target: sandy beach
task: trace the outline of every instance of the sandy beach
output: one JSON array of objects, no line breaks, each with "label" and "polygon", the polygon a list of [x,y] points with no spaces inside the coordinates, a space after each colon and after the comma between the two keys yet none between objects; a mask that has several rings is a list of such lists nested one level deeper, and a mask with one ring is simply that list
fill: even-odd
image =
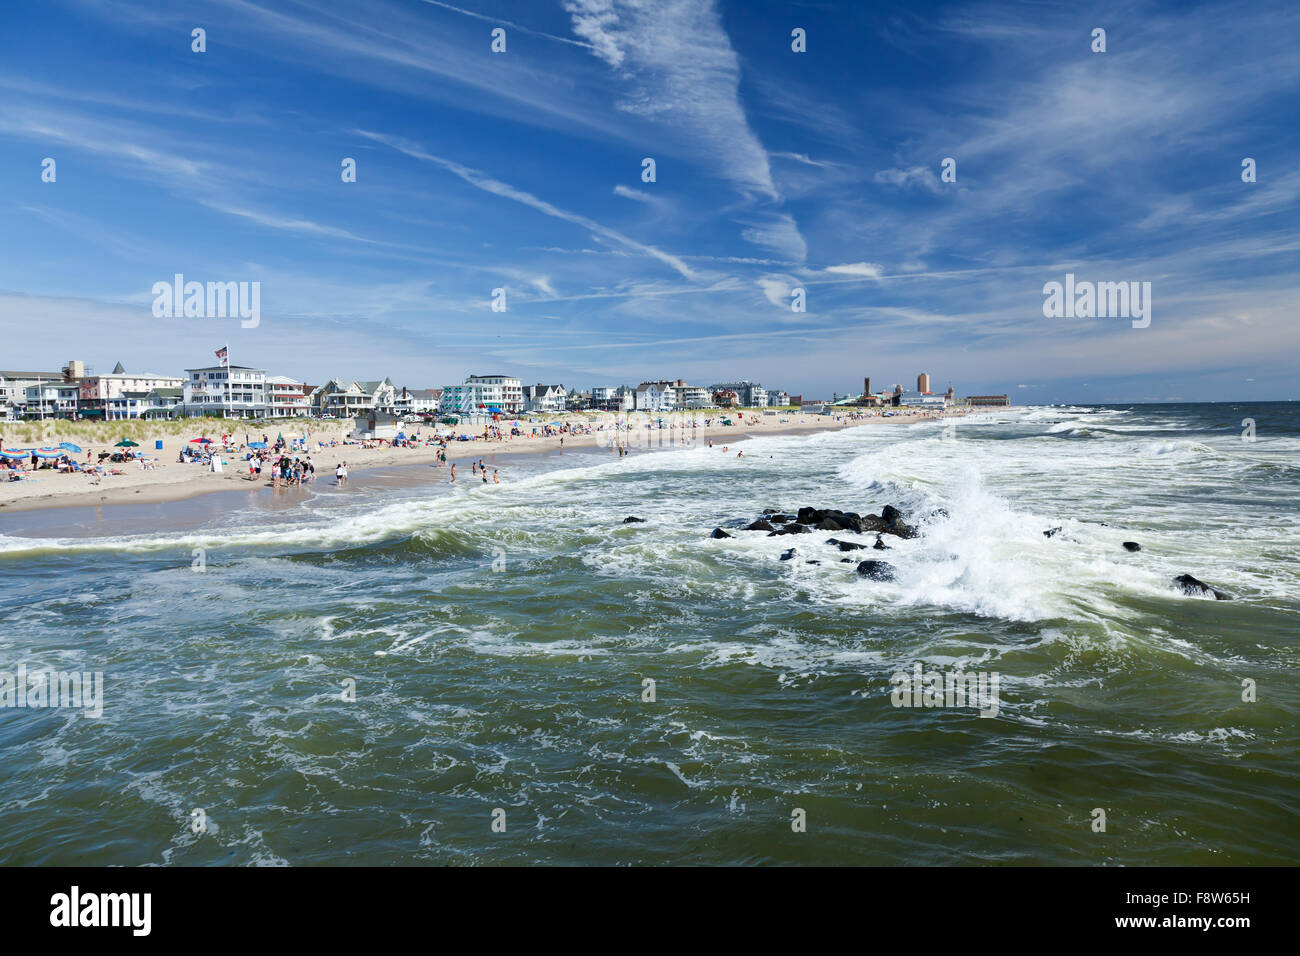
[{"label": "sandy beach", "polygon": [[[189,440],[161,427],[157,433],[132,432],[141,438],[139,450],[158,461],[154,470],[145,470],[135,461],[111,466],[122,474],[106,474],[96,483],[87,475],[60,473],[53,469],[40,469],[22,481],[0,481],[0,514],[30,509],[165,503],[223,491],[272,488],[268,475],[250,481],[243,450],[221,454],[224,470],[217,474],[204,465],[178,463],[179,450]],[[872,424],[905,424],[936,417],[933,413],[844,415],[839,417],[796,413],[778,415],[748,414],[730,426],[718,423],[719,413],[663,416],[672,427],[656,428],[635,427],[617,439],[612,428],[613,418],[572,418],[571,423],[606,429],[589,433],[547,437],[525,435],[493,440],[450,441],[446,447],[447,462],[496,454],[539,453],[564,448],[607,446],[616,441],[626,441],[630,453],[690,440],[728,444],[759,435],[811,433]],[[241,422],[228,422],[223,425],[236,435],[240,446],[246,431],[254,441],[267,431],[284,431],[288,437],[306,433],[318,484],[333,485],[336,465],[345,461],[350,478],[366,471],[397,465],[433,464],[438,445],[365,447],[361,444],[344,444],[351,423],[318,422],[254,428]],[[82,435],[64,439],[55,423],[49,423],[39,442],[45,446],[69,439],[83,448],[75,460],[111,450],[118,437],[110,424],[103,427],[105,442],[87,442]],[[410,426],[412,436],[428,437],[431,427]],[[219,436],[223,423],[215,419],[206,435]],[[976,411],[955,410],[944,417],[961,417]],[[165,442],[162,451],[154,451],[154,437]],[[318,442],[338,443],[319,449]]]}]

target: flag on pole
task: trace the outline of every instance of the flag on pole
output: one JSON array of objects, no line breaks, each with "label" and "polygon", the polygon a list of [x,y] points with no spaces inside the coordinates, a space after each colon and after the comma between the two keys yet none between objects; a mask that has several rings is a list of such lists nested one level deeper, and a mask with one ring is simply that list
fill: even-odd
[{"label": "flag on pole", "polygon": [[228,357],[228,346],[224,346],[215,352],[216,357],[223,360]]}]

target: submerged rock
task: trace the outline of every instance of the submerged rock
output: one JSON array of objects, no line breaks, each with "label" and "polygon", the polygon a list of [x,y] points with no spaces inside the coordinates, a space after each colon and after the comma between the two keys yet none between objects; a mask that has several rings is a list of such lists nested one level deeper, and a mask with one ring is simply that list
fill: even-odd
[{"label": "submerged rock", "polygon": [[773,530],[768,536],[772,536],[794,534],[806,534],[811,533],[811,529],[806,526],[797,524],[789,524]]},{"label": "submerged rock", "polygon": [[1233,600],[1232,596],[1225,592],[1218,590],[1188,574],[1183,574],[1174,578],[1174,583],[1186,594],[1192,596],[1209,596],[1217,600]]},{"label": "submerged rock", "polygon": [[712,539],[732,538],[733,536],[719,527],[714,529],[710,536]]},{"label": "submerged rock", "polygon": [[863,560],[857,566],[857,574],[873,580],[886,581],[894,580],[896,576],[896,569],[889,563],[877,560]]},{"label": "submerged rock", "polygon": [[775,530],[771,524],[765,520],[760,519],[746,526],[744,530],[765,531],[771,532]]},{"label": "submerged rock", "polygon": [[1122,543],[1122,547],[1127,551],[1132,552],[1138,552],[1142,550],[1141,544],[1130,541],[1126,541]]},{"label": "submerged rock", "polygon": [[625,518],[623,522],[624,524],[639,523],[645,523],[646,519],[634,516],[630,516]]},{"label": "submerged rock", "polygon": [[886,505],[882,510],[880,518],[889,524],[902,519],[904,514],[892,505]]},{"label": "submerged rock", "polygon": [[796,556],[797,552],[795,548],[791,548],[781,554],[779,560],[784,561],[791,560]]},{"label": "submerged rock", "polygon": [[1062,531],[1062,527],[1058,526],[1049,529],[1042,532],[1045,538],[1051,538]]},{"label": "submerged rock", "polygon": [[882,538],[878,535],[874,544],[872,547],[877,550],[889,550],[888,546],[884,544]]}]

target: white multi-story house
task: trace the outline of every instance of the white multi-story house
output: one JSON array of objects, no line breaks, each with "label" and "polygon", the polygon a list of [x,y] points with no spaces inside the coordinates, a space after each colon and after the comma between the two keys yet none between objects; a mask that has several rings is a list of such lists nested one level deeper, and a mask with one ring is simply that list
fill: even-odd
[{"label": "white multi-story house", "polygon": [[260,417],[268,414],[268,406],[265,370],[242,366],[221,365],[185,370],[190,379],[183,384],[183,397],[179,409],[185,415],[212,415],[226,417]]},{"label": "white multi-story house", "polygon": [[790,403],[788,394],[783,391],[776,390],[767,392],[767,404],[771,407],[779,407],[788,406]]},{"label": "white multi-story house", "polygon": [[518,414],[524,410],[524,398],[521,380],[517,378],[496,374],[490,375],[468,375],[463,384],[481,386],[482,403],[486,412],[495,408],[507,414]]},{"label": "white multi-story house", "polygon": [[268,414],[272,417],[293,417],[306,416],[311,413],[306,384],[286,376],[267,376],[265,380],[268,405]]},{"label": "white multi-story house", "polygon": [[523,386],[523,393],[526,411],[555,412],[565,411],[566,405],[567,393],[563,385],[544,385],[540,383],[536,385]]},{"label": "white multi-story house", "polygon": [[[127,373],[119,361],[110,374],[94,375],[83,375],[79,380],[80,391],[79,398],[81,415],[101,415],[106,418],[115,417],[110,412],[110,403],[128,392],[135,393],[133,397],[138,402],[141,397],[158,388],[183,389],[186,380],[182,377],[161,375],[154,373]],[[131,402],[119,402],[114,405],[118,417],[141,417],[135,414],[124,414],[125,406],[135,407]],[[81,363],[68,363],[72,366]]]},{"label": "white multi-story house", "polygon": [[638,411],[653,412],[662,411],[662,396],[658,384],[653,382],[644,382],[637,386],[634,392],[634,409]]},{"label": "white multi-story house", "polygon": [[444,390],[439,388],[425,389],[408,389],[404,386],[396,398],[395,405],[398,414],[432,414],[438,411]]}]

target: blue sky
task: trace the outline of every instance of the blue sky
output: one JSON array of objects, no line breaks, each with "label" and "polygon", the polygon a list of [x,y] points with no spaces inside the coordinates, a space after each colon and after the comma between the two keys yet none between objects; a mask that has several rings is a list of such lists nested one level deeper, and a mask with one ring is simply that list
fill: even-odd
[{"label": "blue sky", "polygon": [[[810,397],[914,380],[920,370],[963,394],[1008,391],[1017,402],[1293,399],[1300,344],[1300,6],[1293,2],[1213,4],[960,4],[777,3],[760,0],[529,0],[454,4],[420,0],[345,2],[55,0],[6,6],[0,37],[0,367],[46,369],[78,357],[95,367],[167,372],[205,363],[228,340],[234,361],[317,382],[333,375],[434,387],[487,371],[579,386],[682,377],[699,385],[744,377]],[[247,330],[231,319],[154,318],[151,285],[178,272],[195,281],[260,281],[262,323]],[[1153,321],[1044,318],[1043,285],[1070,272],[1090,281],[1151,281]],[[341,182],[342,158],[357,160],[357,183]],[[191,52],[192,28],[207,30],[207,52]],[[41,182],[42,158],[57,160],[57,182]],[[1241,182],[1242,158],[1256,160],[1258,182]],[[806,289],[806,312],[791,311],[790,288]],[[1106,28],[1107,52],[1092,53],[1092,28]],[[956,159],[957,182],[939,180],[944,157]],[[492,289],[506,288],[507,312],[491,311]],[[506,53],[490,51],[493,28],[506,29]],[[791,51],[792,29],[806,30],[807,53]],[[642,182],[643,157],[655,158],[657,182]]]}]

